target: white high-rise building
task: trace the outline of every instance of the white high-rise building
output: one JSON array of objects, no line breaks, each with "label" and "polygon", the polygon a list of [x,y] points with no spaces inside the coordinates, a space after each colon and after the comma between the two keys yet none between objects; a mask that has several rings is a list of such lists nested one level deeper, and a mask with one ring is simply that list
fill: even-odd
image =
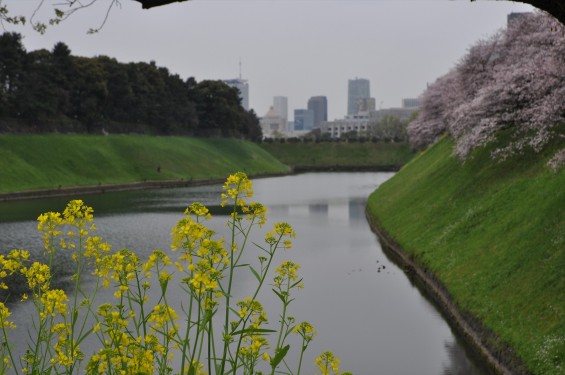
[{"label": "white high-rise building", "polygon": [[288,98],[284,96],[275,96],[273,99],[273,107],[278,116],[282,118],[285,122],[288,121]]},{"label": "white high-rise building", "polygon": [[241,78],[234,79],[230,79],[222,81],[228,85],[228,86],[233,87],[239,90],[242,106],[245,110],[249,111],[249,88],[248,81]]}]

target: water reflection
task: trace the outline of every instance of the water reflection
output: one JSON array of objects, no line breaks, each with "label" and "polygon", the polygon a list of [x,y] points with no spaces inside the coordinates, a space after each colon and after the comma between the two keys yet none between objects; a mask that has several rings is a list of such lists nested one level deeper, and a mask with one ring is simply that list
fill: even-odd
[{"label": "water reflection", "polygon": [[[292,250],[282,254],[278,262],[288,258],[300,263],[306,287],[297,295],[297,303],[291,305],[291,316],[313,323],[319,333],[313,342],[303,373],[316,373],[312,359],[324,350],[333,350],[342,360],[342,370],[361,375],[415,375],[482,374],[472,364],[442,317],[410,282],[402,271],[384,255],[377,240],[365,220],[365,199],[376,187],[390,177],[391,173],[312,173],[300,175],[254,180],[255,200],[264,203],[269,209],[269,223],[266,230],[276,221],[287,221],[297,230],[297,236]],[[182,215],[183,209],[193,201],[200,201],[208,205],[217,205],[219,201],[219,187],[205,187],[114,193],[81,197],[95,208],[98,233],[116,248],[131,248],[144,258],[154,249],[169,250],[170,229]],[[41,241],[35,229],[34,220],[40,212],[23,209],[33,206],[21,201],[8,207],[0,204],[3,221],[9,221],[7,211],[26,211],[26,220],[0,223],[0,250],[16,247],[40,250]],[[245,297],[256,281],[251,274],[242,274],[236,281],[235,299]],[[269,293],[261,297],[274,325],[279,312],[278,299]],[[38,206],[45,210],[63,210],[66,199],[43,200]],[[28,303],[18,306],[17,318],[24,327],[32,306]],[[226,232],[225,217],[217,216],[209,224],[220,233]],[[249,262],[255,261],[256,255],[249,254]],[[253,239],[261,242],[262,232]],[[100,297],[111,299],[111,295]]]},{"label": "water reflection", "polygon": [[455,341],[445,341],[445,348],[448,354],[449,358],[449,362],[446,366],[445,364],[443,370],[443,375],[463,375],[472,374],[477,371],[477,366],[469,359],[469,355],[459,343]]}]

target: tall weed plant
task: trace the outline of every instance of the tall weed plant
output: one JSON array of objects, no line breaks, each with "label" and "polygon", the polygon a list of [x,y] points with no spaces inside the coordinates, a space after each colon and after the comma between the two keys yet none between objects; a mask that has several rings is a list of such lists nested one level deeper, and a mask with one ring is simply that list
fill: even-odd
[{"label": "tall weed plant", "polygon": [[[253,229],[263,227],[266,222],[266,207],[250,200],[253,194],[252,183],[243,172],[229,176],[223,186],[222,206],[232,207],[227,223],[229,238],[221,238],[204,224],[211,216],[208,209],[200,203],[192,203],[172,230],[171,254],[156,249],[146,260],[142,260],[131,250],[112,251],[110,244],[93,234],[96,230],[92,209],[79,200],[70,201],[63,213],[49,212],[38,216],[38,230],[42,235],[48,264],[31,261],[28,250],[12,250],[6,255],[0,255],[0,287],[7,289],[9,277],[24,277],[29,292],[17,297],[23,301],[29,299],[35,304],[33,327],[29,333],[25,354],[18,356],[14,351],[13,323],[8,305],[0,301],[1,356],[0,374],[189,374],[300,374],[305,353],[316,332],[309,322],[297,322],[288,312],[296,291],[303,287],[298,264],[287,260],[274,267],[277,251],[291,248],[295,232],[288,223],[278,222],[266,233],[262,243],[251,243],[250,236]],[[69,292],[51,287],[54,254],[61,251],[71,253],[74,267]],[[276,322],[270,322],[258,297],[260,290],[270,287],[280,302],[281,312]],[[247,298],[234,301],[234,275],[240,272],[250,272],[255,280],[255,289],[246,291]],[[321,374],[339,374],[339,359],[328,350],[314,360]],[[97,294],[105,288],[113,288],[113,299],[97,305]],[[290,335],[298,337],[297,360],[289,360]],[[86,277],[96,277],[94,291],[83,290],[82,282]],[[254,264],[244,263],[242,256],[251,247],[256,253]],[[80,347],[88,340],[98,343],[88,352]],[[182,295],[168,293],[175,282]],[[157,289],[158,298],[150,297],[149,290]],[[181,308],[173,309],[172,300]]]}]

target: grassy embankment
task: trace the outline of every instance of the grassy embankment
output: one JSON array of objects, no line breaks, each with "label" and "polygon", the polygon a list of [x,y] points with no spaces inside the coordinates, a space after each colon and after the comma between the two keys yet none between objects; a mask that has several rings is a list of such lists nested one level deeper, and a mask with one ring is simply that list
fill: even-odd
[{"label": "grassy embankment", "polygon": [[[565,374],[565,167],[555,174],[544,164],[560,145],[555,144],[542,154],[524,154],[496,164],[489,159],[487,149],[477,151],[472,159],[462,163],[451,155],[452,141],[444,139],[416,157],[391,179],[369,197],[368,212],[376,218],[379,224],[410,256],[439,279],[459,307],[477,318],[505,344],[509,345],[533,374]],[[500,343],[494,343],[495,350],[505,351]]]},{"label": "grassy embankment", "polygon": [[55,189],[59,187],[105,184],[117,184],[156,180],[199,180],[223,178],[236,171],[243,171],[251,175],[288,172],[288,167],[277,160],[254,143],[229,139],[206,139],[182,137],[164,137],[117,135],[111,136],[67,135],[0,135],[0,193],[37,189]]},{"label": "grassy embankment", "polygon": [[391,143],[353,142],[349,143],[339,142],[304,143],[284,143],[274,142],[272,143],[261,143],[262,147],[282,162],[298,170],[311,169],[384,169],[397,168],[407,163],[413,155],[407,143]]}]

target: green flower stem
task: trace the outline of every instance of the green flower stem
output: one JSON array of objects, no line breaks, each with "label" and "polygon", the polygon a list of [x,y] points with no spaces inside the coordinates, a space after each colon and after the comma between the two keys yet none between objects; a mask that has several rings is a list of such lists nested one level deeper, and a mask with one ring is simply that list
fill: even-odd
[{"label": "green flower stem", "polygon": [[[73,306],[71,314],[71,333],[69,342],[70,350],[70,355],[73,356],[76,344],[75,339],[75,326],[77,322],[78,316],[78,308],[77,306],[81,275],[83,270],[83,236],[81,233],[81,226],[77,226],[79,233],[79,242],[77,251],[75,253],[77,256],[77,271],[75,275],[75,287],[73,293]],[[70,374],[72,373],[76,359],[75,359],[70,367],[69,366],[68,373]]]},{"label": "green flower stem", "polygon": [[202,305],[201,296],[199,300],[198,298],[197,312],[198,311],[196,323],[197,328],[196,331],[196,336],[194,340],[194,344],[190,360],[189,367],[189,372],[190,374],[190,370],[193,366],[192,362],[195,358],[197,348],[202,346],[203,345],[198,345],[199,337],[201,333],[201,328],[199,322],[201,321],[202,317],[201,313],[202,309],[201,308]]},{"label": "green flower stem", "polygon": [[[192,313],[194,305],[194,298],[189,298],[189,306],[187,320],[187,326],[185,332],[185,336],[181,343],[183,343],[182,348],[181,372],[181,374],[184,374],[185,365],[186,361],[186,353],[188,352],[189,336],[191,328],[192,318]],[[187,285],[191,294],[195,293],[190,289],[190,285]],[[191,270],[190,276],[192,277],[193,273]]]},{"label": "green flower stem", "polygon": [[296,375],[300,375],[302,363],[303,361],[303,355],[307,347],[307,343],[305,338],[303,337],[301,350],[298,367]]},{"label": "green flower stem", "polygon": [[[225,365],[228,348],[229,344],[229,340],[227,340],[228,333],[229,321],[230,306],[231,292],[233,283],[234,265],[235,267],[233,256],[233,246],[235,243],[235,223],[237,212],[237,205],[236,205],[239,194],[235,198],[235,202],[233,206],[232,213],[231,239],[230,242],[230,257],[229,276],[228,287],[226,297],[225,315],[224,326],[224,345],[221,364],[221,370],[219,375],[223,375],[225,370]],[[238,191],[241,184],[240,182],[238,185]],[[240,251],[243,252],[243,247]]]},{"label": "green flower stem", "polygon": [[[7,342],[5,348],[6,346],[8,353],[10,362],[12,363],[12,366],[16,374],[16,375],[20,375],[19,374],[18,368],[15,362],[13,354],[11,350],[11,347]],[[0,319],[0,324],[4,338],[7,338],[8,336],[4,323],[4,319]]]}]

